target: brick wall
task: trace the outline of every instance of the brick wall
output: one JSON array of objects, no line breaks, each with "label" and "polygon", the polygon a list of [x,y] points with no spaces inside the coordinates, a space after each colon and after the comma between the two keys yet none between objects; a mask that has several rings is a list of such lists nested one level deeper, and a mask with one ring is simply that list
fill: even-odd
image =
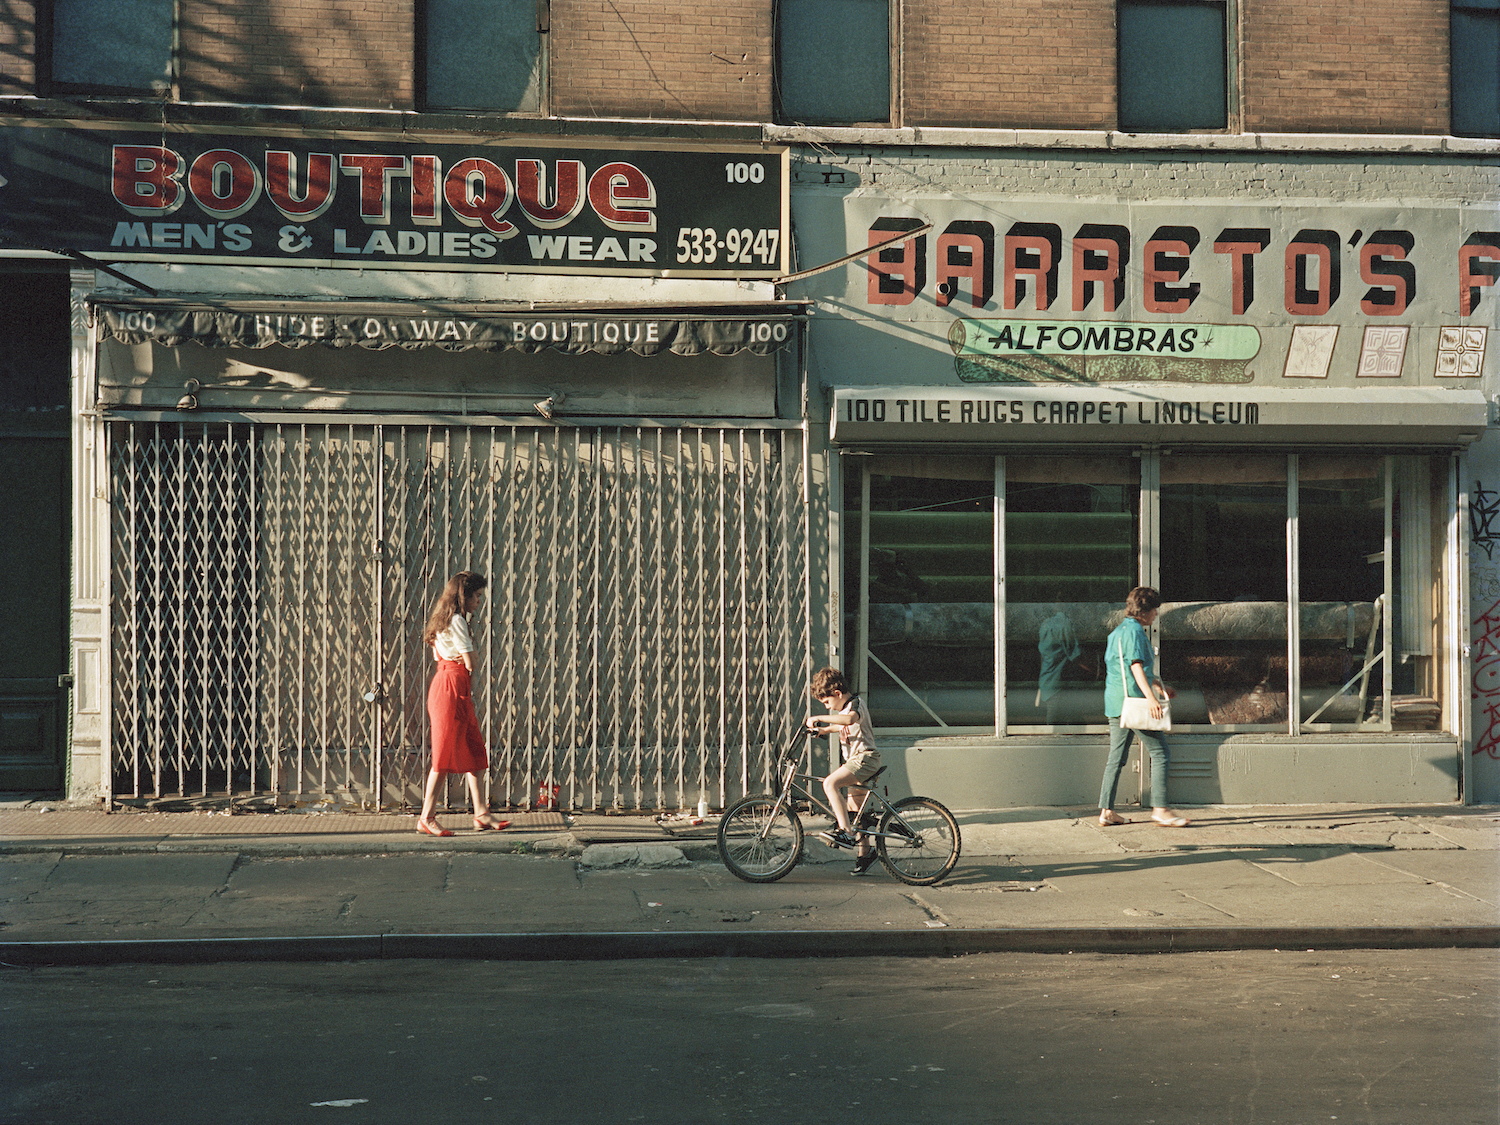
[{"label": "brick wall", "polygon": [[370,108],[408,108],[412,107],[415,40],[413,0],[237,0],[233,5],[204,0],[183,0],[181,11],[181,96],[188,101],[220,101]]},{"label": "brick wall", "polygon": [[793,189],[826,187],[839,192],[872,187],[895,197],[920,197],[923,193],[949,192],[999,198],[1009,195],[1152,202],[1167,199],[1228,199],[1255,203],[1313,198],[1329,204],[1419,199],[1434,203],[1500,204],[1500,157],[1457,162],[1446,156],[1396,153],[1351,155],[1242,153],[1210,156],[1165,156],[1157,153],[1092,151],[1060,154],[1024,150],[831,147],[822,149],[806,146],[795,149],[792,164]]},{"label": "brick wall", "polygon": [[[1413,133],[1441,134],[1449,131],[1448,2],[1437,0],[1241,0],[1240,85],[1246,131]],[[903,5],[902,125],[1098,130],[1116,125],[1115,0],[924,0]],[[774,6],[765,0],[552,0],[549,58],[551,111],[559,116],[768,121],[772,106]],[[180,66],[183,100],[412,109],[418,40],[412,0],[182,0]],[[0,0],[0,96],[35,92],[35,0]]]},{"label": "brick wall", "polygon": [[1115,30],[1114,5],[1110,0],[1010,0],[981,4],[958,0],[929,0],[904,7],[903,124],[966,127],[1101,129],[1114,127],[1116,108]]},{"label": "brick wall", "polygon": [[0,94],[11,95],[35,94],[36,73],[35,62],[35,24],[36,14],[34,0],[0,0]]},{"label": "brick wall", "polygon": [[1449,131],[1449,6],[1446,0],[1364,0],[1356,5],[1345,0],[1243,0],[1243,98],[1245,131],[1443,133]]},{"label": "brick wall", "polygon": [[552,0],[550,77],[554,113],[565,116],[617,116],[704,120],[766,121],[771,117],[772,13],[770,0],[642,0]]}]

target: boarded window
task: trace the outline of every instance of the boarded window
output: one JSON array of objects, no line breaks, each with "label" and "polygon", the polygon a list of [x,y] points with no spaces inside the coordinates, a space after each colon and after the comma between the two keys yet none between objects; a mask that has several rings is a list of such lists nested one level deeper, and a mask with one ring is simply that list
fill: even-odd
[{"label": "boarded window", "polygon": [[171,87],[174,0],[56,0],[53,10],[52,81],[61,85],[113,90],[161,92]]},{"label": "boarded window", "polygon": [[1451,70],[1452,78],[1452,131],[1457,135],[1500,136],[1500,0],[1457,0],[1452,6],[1451,36],[1452,40]]},{"label": "boarded window", "polygon": [[536,0],[427,0],[425,7],[425,101],[428,108],[493,110],[502,112],[538,113],[541,107],[544,61]]},{"label": "boarded window", "polygon": [[786,122],[833,124],[888,122],[890,118],[890,20],[888,0],[780,0],[777,17],[778,95],[781,119]]},{"label": "boarded window", "polygon": [[1118,11],[1119,129],[1129,132],[1173,132],[1226,128],[1228,102],[1225,6],[1221,3],[1205,3],[1188,0],[1121,0]]}]

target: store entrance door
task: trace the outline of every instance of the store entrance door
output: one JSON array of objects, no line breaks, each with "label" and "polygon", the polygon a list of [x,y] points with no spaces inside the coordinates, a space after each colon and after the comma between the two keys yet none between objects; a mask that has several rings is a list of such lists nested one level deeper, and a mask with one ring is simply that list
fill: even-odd
[{"label": "store entrance door", "polygon": [[67,273],[0,273],[0,442],[0,573],[6,577],[0,584],[0,791],[58,793],[63,789],[67,694],[62,682],[68,667],[69,481],[68,395],[69,294]]}]

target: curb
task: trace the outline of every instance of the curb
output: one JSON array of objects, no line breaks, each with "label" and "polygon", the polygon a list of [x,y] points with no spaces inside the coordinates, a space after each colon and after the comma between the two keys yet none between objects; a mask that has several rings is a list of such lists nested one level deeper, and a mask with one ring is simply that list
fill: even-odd
[{"label": "curb", "polygon": [[[279,839],[262,837],[159,837],[106,842],[35,838],[0,842],[0,859],[24,855],[57,854],[80,857],[135,855],[232,854],[255,858],[358,856],[401,854],[495,854],[578,859],[590,846],[619,847],[665,846],[678,849],[688,863],[719,863],[716,841],[691,839],[581,840],[570,832],[534,837],[490,834],[457,836],[439,840],[403,835],[378,838],[335,835]],[[831,848],[826,856],[820,852],[804,854],[801,863],[837,862],[845,857]]]},{"label": "curb", "polygon": [[1126,954],[1269,950],[1500,948],[1500,926],[1451,927],[1136,928],[972,929],[789,931],[749,933],[675,932],[415,934],[0,943],[0,964],[12,967],[93,966],[128,964],[206,964],[237,961],[280,962],[417,959],[542,961],[752,957],[761,958],[882,956],[956,956],[978,953],[1103,953]]},{"label": "curb", "polygon": [[562,856],[580,854],[583,846],[567,833],[528,838],[513,836],[490,835],[457,836],[436,841],[424,837],[390,836],[381,838],[355,837],[336,834],[312,838],[220,837],[145,838],[138,841],[87,842],[35,839],[18,842],[13,839],[0,844],[0,859],[10,856],[60,853],[71,856],[102,856],[159,854],[234,854],[264,858],[308,856],[353,856],[418,853],[427,854],[463,853]]}]

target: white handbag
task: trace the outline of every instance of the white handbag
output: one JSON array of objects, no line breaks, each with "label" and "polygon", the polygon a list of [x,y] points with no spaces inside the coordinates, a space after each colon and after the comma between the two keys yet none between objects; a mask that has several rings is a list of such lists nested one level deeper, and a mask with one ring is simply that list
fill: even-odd
[{"label": "white handbag", "polygon": [[1155,731],[1171,731],[1170,701],[1165,698],[1159,700],[1162,711],[1160,718],[1153,716],[1150,699],[1129,695],[1129,686],[1131,681],[1127,676],[1122,651],[1116,650],[1121,665],[1123,700],[1119,724],[1124,729]]}]

